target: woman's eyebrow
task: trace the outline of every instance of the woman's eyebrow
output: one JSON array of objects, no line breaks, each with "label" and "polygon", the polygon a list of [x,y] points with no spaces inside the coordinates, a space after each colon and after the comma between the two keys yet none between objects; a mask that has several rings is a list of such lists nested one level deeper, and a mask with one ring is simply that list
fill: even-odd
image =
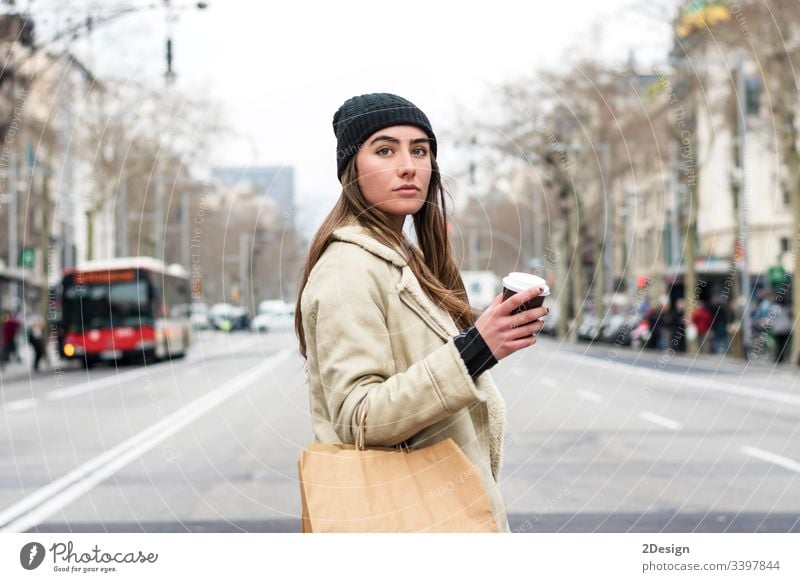
[{"label": "woman's eyebrow", "polygon": [[[371,140],[368,145],[371,145],[379,141],[386,141],[399,144],[400,143],[400,139],[387,135],[380,135]],[[411,141],[412,144],[423,143],[429,143],[431,138],[425,137],[420,138],[416,138]]]},{"label": "woman's eyebrow", "polygon": [[372,139],[369,145],[371,145],[379,141],[388,141],[394,143],[399,143],[399,139],[386,135],[376,136],[373,140]]}]

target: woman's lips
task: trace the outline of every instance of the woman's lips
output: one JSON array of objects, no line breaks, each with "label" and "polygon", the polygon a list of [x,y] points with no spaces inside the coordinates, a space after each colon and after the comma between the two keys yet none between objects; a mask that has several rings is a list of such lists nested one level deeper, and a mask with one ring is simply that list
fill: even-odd
[{"label": "woman's lips", "polygon": [[419,190],[420,189],[408,187],[410,188],[401,188],[394,190],[394,192],[400,195],[405,196],[412,196],[416,195],[419,191]]}]

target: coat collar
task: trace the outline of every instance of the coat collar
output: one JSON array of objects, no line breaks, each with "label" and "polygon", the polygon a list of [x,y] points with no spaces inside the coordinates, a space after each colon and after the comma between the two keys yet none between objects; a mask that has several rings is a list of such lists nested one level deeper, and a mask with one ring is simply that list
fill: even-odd
[{"label": "coat collar", "polygon": [[397,250],[386,246],[375,239],[366,228],[356,223],[351,222],[336,229],[333,233],[333,238],[339,240],[355,244],[363,248],[373,254],[401,268],[407,266],[407,261],[400,254]]},{"label": "coat collar", "polygon": [[336,229],[333,234],[333,238],[341,241],[359,245],[369,252],[400,268],[401,276],[396,288],[401,299],[423,319],[429,327],[446,341],[459,332],[450,315],[435,305],[424,291],[405,258],[395,249],[386,246],[374,238],[367,229],[356,223],[352,222]]}]

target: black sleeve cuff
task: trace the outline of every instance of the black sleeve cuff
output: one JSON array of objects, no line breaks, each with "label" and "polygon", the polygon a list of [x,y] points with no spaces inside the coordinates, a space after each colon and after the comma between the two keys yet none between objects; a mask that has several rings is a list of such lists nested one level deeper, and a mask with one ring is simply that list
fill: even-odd
[{"label": "black sleeve cuff", "polygon": [[477,379],[483,372],[491,368],[498,363],[480,334],[474,325],[469,328],[454,338],[454,343],[460,354],[464,362],[473,381]]}]

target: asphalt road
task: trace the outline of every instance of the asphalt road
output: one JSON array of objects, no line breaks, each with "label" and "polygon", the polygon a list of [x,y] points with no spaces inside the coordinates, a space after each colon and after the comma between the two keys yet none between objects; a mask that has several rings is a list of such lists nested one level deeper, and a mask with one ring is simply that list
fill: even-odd
[{"label": "asphalt road", "polygon": [[[299,502],[296,468],[297,452],[311,441],[304,368],[290,333],[203,332],[187,358],[148,366],[75,368],[6,377],[0,384],[0,531],[78,532],[299,531]],[[536,346],[503,361],[491,372],[507,402],[508,413],[502,488],[514,532],[800,532],[800,384],[795,369],[747,366],[709,357],[691,358],[583,345],[568,345],[543,337]]]}]

